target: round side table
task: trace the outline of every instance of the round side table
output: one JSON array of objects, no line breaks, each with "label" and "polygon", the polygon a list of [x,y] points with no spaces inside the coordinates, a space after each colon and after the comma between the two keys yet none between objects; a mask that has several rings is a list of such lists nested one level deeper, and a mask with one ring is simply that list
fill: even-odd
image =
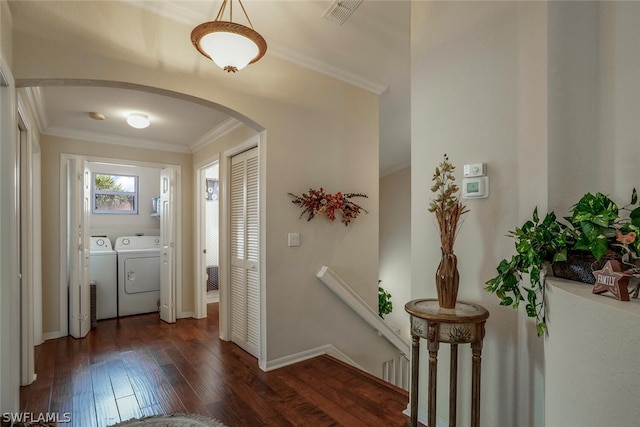
[{"label": "round side table", "polygon": [[455,308],[451,309],[440,308],[439,304],[437,299],[419,299],[408,302],[405,306],[405,310],[410,314],[412,343],[411,376],[411,426],[416,427],[418,423],[418,390],[420,339],[424,337],[428,341],[429,361],[428,397],[428,427],[436,426],[437,355],[440,343],[448,343],[451,347],[450,379],[449,386],[449,427],[456,426],[456,412],[458,344],[471,344],[472,354],[472,384],[471,427],[479,427],[480,413],[480,387],[482,342],[485,334],[485,323],[490,314],[483,306],[463,301],[457,301]]}]

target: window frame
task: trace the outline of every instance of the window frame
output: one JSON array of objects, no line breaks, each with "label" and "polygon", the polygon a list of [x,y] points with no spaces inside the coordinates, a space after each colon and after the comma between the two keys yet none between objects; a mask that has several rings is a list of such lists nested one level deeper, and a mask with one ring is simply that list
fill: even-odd
[{"label": "window frame", "polygon": [[[116,173],[98,172],[92,172],[92,213],[95,214],[131,215],[137,215],[139,210],[139,176],[135,175],[129,175]],[[101,175],[113,177],[125,177],[134,179],[134,191],[124,191],[102,190],[98,190],[96,187],[96,176]],[[99,209],[97,207],[97,195],[114,195],[133,196],[133,210]]]}]

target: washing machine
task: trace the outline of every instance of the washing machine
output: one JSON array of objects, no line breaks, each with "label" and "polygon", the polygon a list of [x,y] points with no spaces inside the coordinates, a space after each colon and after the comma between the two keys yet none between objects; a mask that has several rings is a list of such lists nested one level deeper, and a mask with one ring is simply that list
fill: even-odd
[{"label": "washing machine", "polygon": [[109,239],[105,237],[91,237],[90,242],[90,281],[96,285],[96,318],[97,320],[117,317],[117,257]]},{"label": "washing machine", "polygon": [[156,236],[124,236],[116,239],[115,250],[117,254],[118,276],[118,316],[125,316],[158,311],[158,302],[160,298],[160,238]]}]

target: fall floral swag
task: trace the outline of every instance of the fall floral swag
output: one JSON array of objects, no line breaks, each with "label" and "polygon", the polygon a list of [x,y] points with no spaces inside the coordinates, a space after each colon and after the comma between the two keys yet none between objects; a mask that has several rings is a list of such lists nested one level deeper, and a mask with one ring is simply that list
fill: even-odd
[{"label": "fall floral swag", "polygon": [[305,193],[300,196],[291,193],[287,193],[294,198],[291,202],[304,209],[299,218],[301,218],[308,213],[307,221],[309,221],[317,215],[324,212],[331,221],[336,220],[336,213],[340,213],[342,217],[341,221],[346,226],[362,212],[369,213],[366,209],[349,199],[359,197],[367,198],[367,195],[359,193],[348,193],[344,194],[340,192],[334,194],[326,193],[322,187],[318,189],[310,189],[308,193]]}]

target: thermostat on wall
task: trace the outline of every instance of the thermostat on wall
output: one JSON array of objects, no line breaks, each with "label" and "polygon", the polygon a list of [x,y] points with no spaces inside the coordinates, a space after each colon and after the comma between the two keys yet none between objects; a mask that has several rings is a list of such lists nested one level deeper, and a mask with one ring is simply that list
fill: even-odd
[{"label": "thermostat on wall", "polygon": [[487,176],[480,176],[482,177],[464,178],[462,181],[462,197],[465,199],[488,198],[489,194],[489,180]]}]

